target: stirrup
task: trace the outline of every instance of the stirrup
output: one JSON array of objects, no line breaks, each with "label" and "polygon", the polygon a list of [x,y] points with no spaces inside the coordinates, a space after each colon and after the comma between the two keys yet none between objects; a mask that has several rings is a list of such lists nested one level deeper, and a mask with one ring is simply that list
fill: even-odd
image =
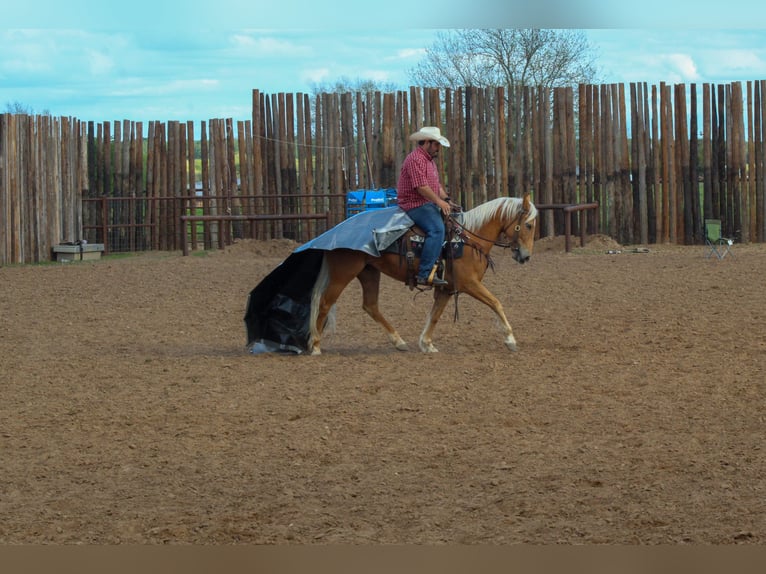
[{"label": "stirrup", "polygon": [[424,279],[419,277],[416,278],[416,283],[422,286],[445,287],[449,283],[442,278],[438,276],[437,271],[439,266],[439,262],[438,260],[433,266],[427,278]]},{"label": "stirrup", "polygon": [[448,282],[438,276],[434,276],[429,278],[416,278],[416,285],[420,286],[433,287],[444,287],[448,285]]}]

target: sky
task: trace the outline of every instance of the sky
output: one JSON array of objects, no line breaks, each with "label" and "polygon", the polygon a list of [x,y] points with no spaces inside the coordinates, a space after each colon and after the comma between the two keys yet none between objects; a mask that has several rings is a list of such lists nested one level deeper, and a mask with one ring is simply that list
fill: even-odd
[{"label": "sky", "polygon": [[342,78],[373,80],[407,89],[410,71],[420,62],[440,31],[462,28],[573,28],[583,30],[592,48],[602,82],[722,83],[766,79],[766,7],[762,0],[689,0],[644,0],[640,3],[621,3],[610,0],[486,0],[422,2],[416,6],[411,0],[390,0],[375,4],[358,0],[252,0],[245,2],[234,0],[133,0],[126,4],[87,0],[41,0],[4,7],[0,23],[0,113],[17,103],[30,111],[96,122],[118,120],[202,121],[212,118],[250,119],[253,88],[266,94],[312,92],[312,87]]}]

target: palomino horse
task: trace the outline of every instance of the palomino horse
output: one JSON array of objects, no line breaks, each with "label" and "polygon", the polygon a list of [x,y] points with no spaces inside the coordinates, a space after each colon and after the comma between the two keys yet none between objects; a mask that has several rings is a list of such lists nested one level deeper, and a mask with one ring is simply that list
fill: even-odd
[{"label": "palomino horse", "polygon": [[[463,213],[461,236],[465,242],[462,258],[446,259],[445,279],[449,282],[446,287],[434,289],[434,301],[419,340],[419,347],[424,354],[438,352],[432,341],[433,331],[450,298],[459,293],[465,293],[488,305],[499,318],[506,346],[512,351],[516,351],[516,341],[500,301],[481,282],[490,262],[490,250],[496,245],[511,248],[515,260],[522,264],[529,260],[533,250],[537,210],[527,194],[522,198],[502,197],[489,201]],[[406,283],[407,266],[399,253],[382,253],[379,257],[349,249],[334,249],[325,252],[320,270],[312,291],[311,304],[309,350],[312,355],[319,355],[321,336],[334,305],[344,288],[356,277],[360,282],[363,290],[363,309],[384,328],[392,344],[399,350],[407,350],[407,345],[395,329],[381,313],[378,304],[381,273]],[[498,241],[504,235],[508,240],[505,244]]]}]

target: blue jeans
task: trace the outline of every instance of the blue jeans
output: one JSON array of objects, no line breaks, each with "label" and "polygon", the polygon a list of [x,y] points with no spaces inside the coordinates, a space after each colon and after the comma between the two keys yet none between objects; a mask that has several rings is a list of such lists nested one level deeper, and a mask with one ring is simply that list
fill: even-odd
[{"label": "blue jeans", "polygon": [[408,216],[424,231],[425,235],[418,273],[418,278],[426,279],[429,275],[440,254],[445,235],[445,227],[440,208],[433,203],[429,202],[425,204],[407,211]]}]

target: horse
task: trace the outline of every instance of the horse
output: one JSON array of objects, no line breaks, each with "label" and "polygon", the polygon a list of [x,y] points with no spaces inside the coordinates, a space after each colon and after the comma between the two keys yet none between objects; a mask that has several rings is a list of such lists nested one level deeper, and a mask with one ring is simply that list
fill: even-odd
[{"label": "horse", "polygon": [[[445,287],[433,289],[433,303],[419,340],[419,348],[424,353],[437,353],[438,349],[434,345],[432,336],[436,325],[451,297],[463,292],[490,307],[499,319],[506,347],[512,351],[517,351],[517,343],[500,301],[481,283],[486,271],[492,263],[490,252],[493,246],[511,248],[513,260],[521,264],[526,263],[532,255],[538,211],[526,193],[522,198],[504,197],[493,199],[463,213],[462,223],[455,224],[465,245],[461,258],[445,258],[444,278],[449,282]],[[378,304],[381,273],[407,283],[407,265],[403,265],[401,253],[384,252],[377,256],[350,249],[335,249],[324,252],[322,263],[311,293],[311,300],[308,348],[311,355],[320,355],[323,330],[332,322],[335,303],[346,286],[355,278],[360,282],[363,294],[363,309],[371,318],[382,326],[394,348],[407,351],[407,344],[392,325],[381,313]],[[498,242],[501,236],[507,237],[507,242]],[[418,258],[414,259],[414,268],[418,266]]]}]

